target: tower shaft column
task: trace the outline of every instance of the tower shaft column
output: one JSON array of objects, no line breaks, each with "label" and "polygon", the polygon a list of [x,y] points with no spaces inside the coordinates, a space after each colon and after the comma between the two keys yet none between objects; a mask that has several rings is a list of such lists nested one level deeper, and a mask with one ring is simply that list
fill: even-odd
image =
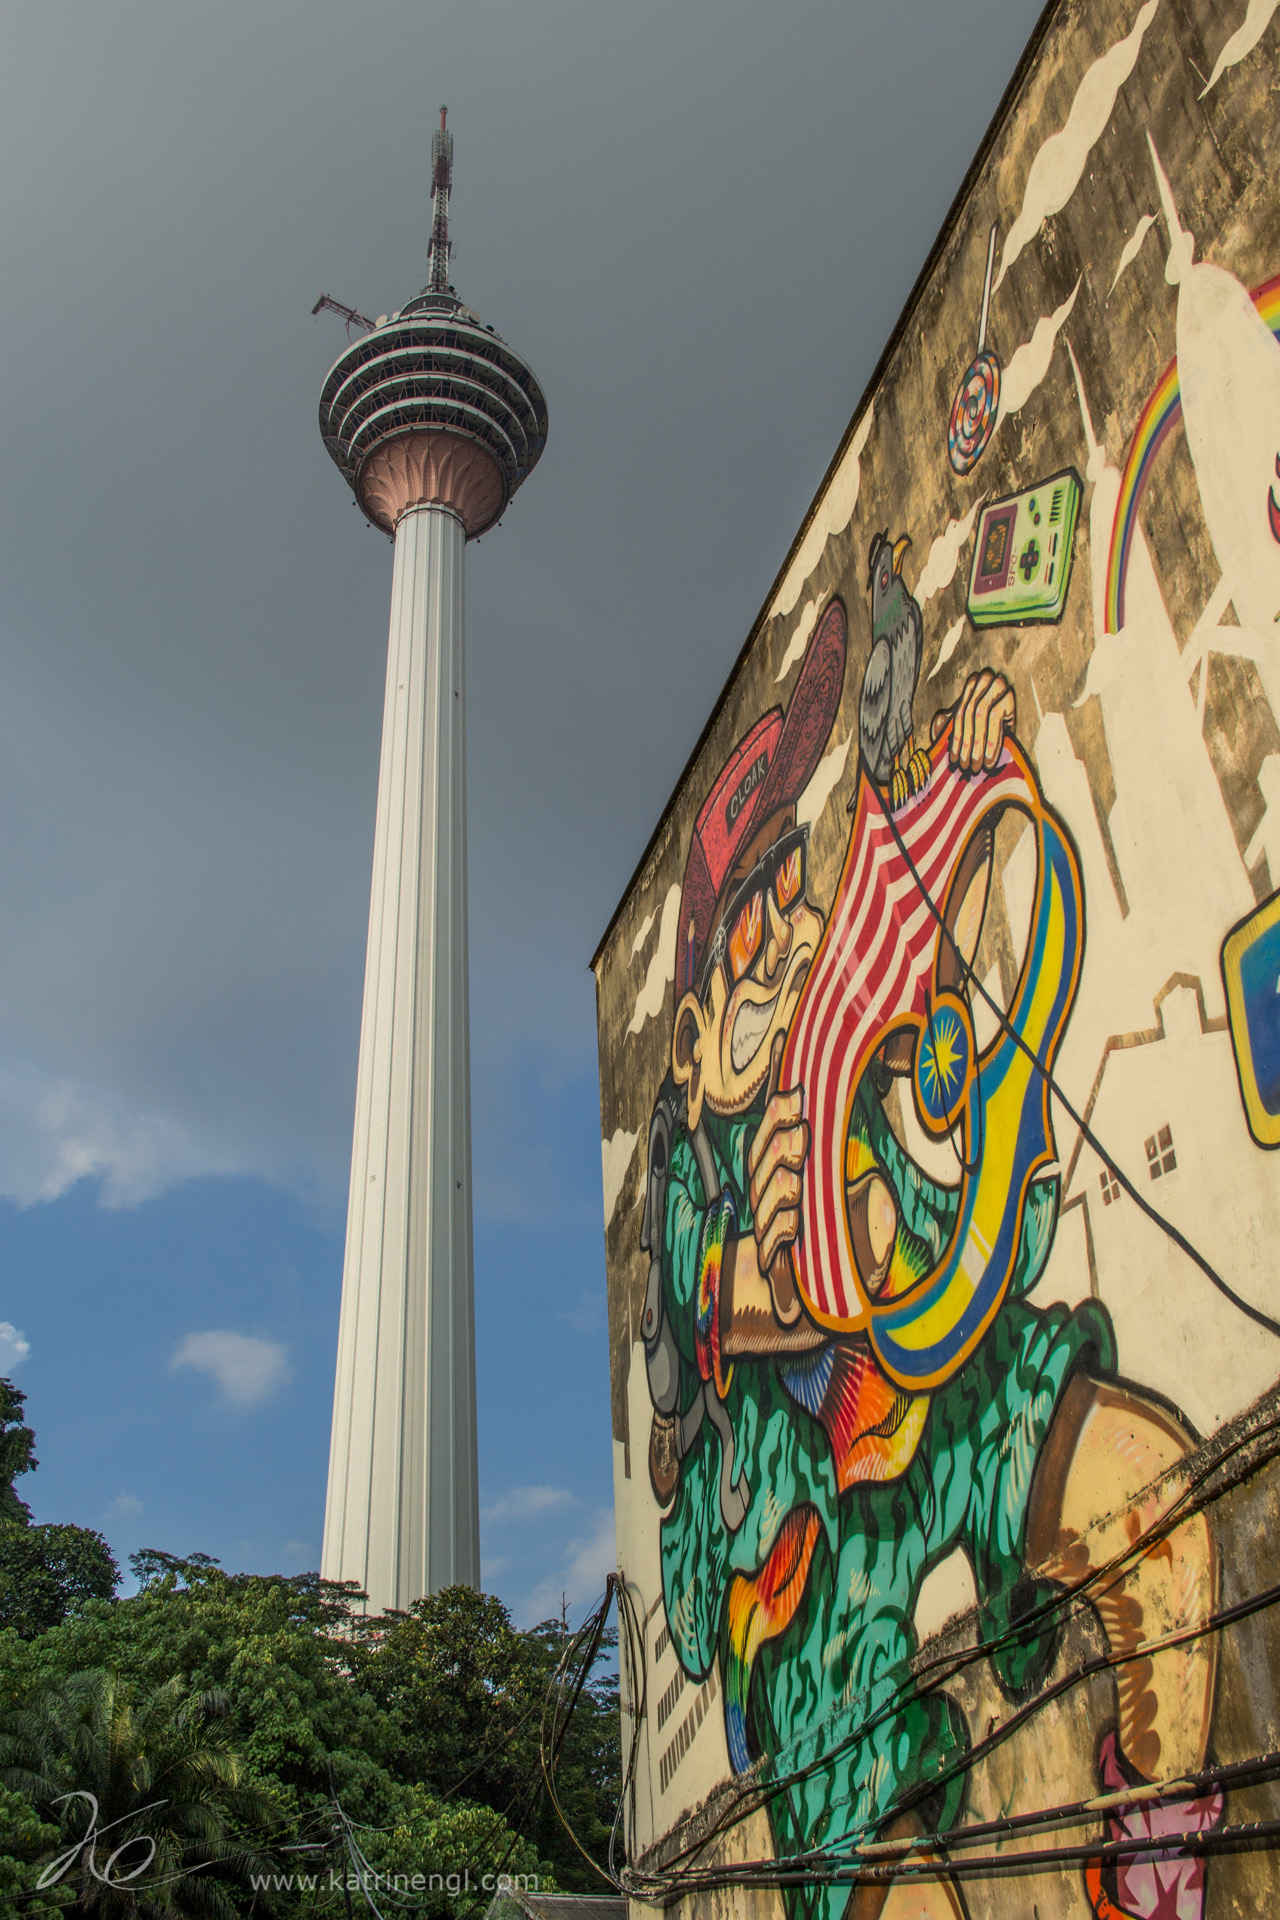
[{"label": "tower shaft column", "polygon": [[397,520],[389,646],[336,1385],[322,1568],[325,1578],[357,1580],[368,1591],[371,1610],[403,1606],[446,1585],[480,1583],[474,1347],[465,797],[464,528],[457,514],[440,504],[415,504]]},{"label": "tower shaft column", "polygon": [[432,145],[433,216],[429,285],[395,314],[370,324],[352,309],[338,309],[363,328],[328,371],[318,411],[324,443],[367,518],[395,538],[394,583],[349,1208],[322,1570],[328,1578],[359,1581],[374,1612],[405,1605],[450,1583],[480,1584],[469,1075],[463,627],[463,544],[493,528],[543,452],[547,431],[546,399],[532,370],[447,284],[453,143],[444,108]]}]

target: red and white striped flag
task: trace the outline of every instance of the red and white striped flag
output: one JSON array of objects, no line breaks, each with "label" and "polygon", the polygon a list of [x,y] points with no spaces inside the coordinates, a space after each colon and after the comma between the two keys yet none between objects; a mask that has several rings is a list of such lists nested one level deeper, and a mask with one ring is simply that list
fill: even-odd
[{"label": "red and white striped flag", "polygon": [[[888,799],[860,772],[851,836],[830,917],[788,1034],[779,1084],[802,1089],[812,1140],[800,1202],[800,1232],[794,1250],[797,1284],[813,1317],[837,1332],[866,1327],[870,1305],[857,1276],[846,1209],[846,1149],[853,1099],[863,1073],[893,1026],[926,1023],[941,935],[931,902],[945,912],[951,880],[966,846],[992,814],[1012,802],[1035,814],[1041,804],[1019,749],[1007,741],[993,771],[969,776],[948,766],[949,731],[931,748],[932,774],[927,786],[890,820]],[[895,825],[911,864],[897,844]]]}]

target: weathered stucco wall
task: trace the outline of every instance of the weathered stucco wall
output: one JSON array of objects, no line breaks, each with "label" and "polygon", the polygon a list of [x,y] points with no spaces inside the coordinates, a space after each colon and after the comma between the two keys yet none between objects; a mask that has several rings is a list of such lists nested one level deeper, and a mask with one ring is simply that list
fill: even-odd
[{"label": "weathered stucco wall", "polygon": [[[1223,1914],[1276,1908],[1270,1820],[1280,1811],[1258,1761],[1275,1747],[1276,1388],[1280,1355],[1280,300],[1276,0],[1123,0],[1054,9],[785,564],[699,751],[596,958],[618,1550],[644,1651],[626,1675],[640,1729],[628,1835],[636,1895],[713,1910],[853,1914]],[[928,1843],[958,1864],[930,1883],[882,1871]],[[1058,1853],[1005,1878],[972,1869],[1015,1848]]]}]

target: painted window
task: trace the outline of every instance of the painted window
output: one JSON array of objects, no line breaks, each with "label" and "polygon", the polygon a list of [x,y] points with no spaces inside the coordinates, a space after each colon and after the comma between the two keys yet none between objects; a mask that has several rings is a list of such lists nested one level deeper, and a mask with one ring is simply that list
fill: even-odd
[{"label": "painted window", "polygon": [[1176,1169],[1176,1157],[1173,1146],[1170,1126],[1165,1125],[1157,1134],[1147,1139],[1145,1146],[1150,1176],[1153,1181]]}]

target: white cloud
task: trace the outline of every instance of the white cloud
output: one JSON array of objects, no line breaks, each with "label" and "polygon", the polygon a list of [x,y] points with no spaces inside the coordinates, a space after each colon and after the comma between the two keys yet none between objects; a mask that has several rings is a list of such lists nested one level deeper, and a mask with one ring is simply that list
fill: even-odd
[{"label": "white cloud", "polygon": [[30,1345],[24,1334],[14,1327],[10,1321],[0,1321],[0,1372],[6,1372],[26,1359],[30,1353]]},{"label": "white cloud", "polygon": [[552,1511],[557,1511],[577,1504],[576,1496],[566,1489],[547,1485],[537,1485],[512,1488],[481,1509],[481,1519],[487,1526],[532,1519]]},{"label": "white cloud", "polygon": [[1090,66],[1080,82],[1065,125],[1039,148],[1029,170],[1021,210],[1006,238],[995,286],[997,290],[1011,267],[1046,219],[1064,207],[1079,183],[1091,151],[1110,121],[1118,91],[1134,69],[1144,34],[1157,9],[1158,0],[1146,0],[1130,33]]},{"label": "white cloud", "polygon": [[561,1312],[557,1317],[581,1334],[591,1334],[601,1329],[605,1322],[605,1298],[602,1290],[580,1289],[575,1306]]},{"label": "white cloud", "polygon": [[638,1132],[630,1132],[619,1127],[607,1142],[602,1139],[602,1166],[605,1227],[610,1224],[639,1135]]},{"label": "white cloud", "polygon": [[100,1203],[109,1208],[133,1207],[188,1177],[244,1171],[245,1163],[236,1156],[214,1150],[194,1139],[180,1124],[151,1113],[135,1111],[83,1084],[42,1073],[25,1062],[0,1063],[0,1196],[23,1206],[56,1199],[85,1177],[100,1181]]},{"label": "white cloud", "polygon": [[281,1549],[281,1559],[287,1568],[310,1569],[315,1563],[315,1554],[311,1543],[297,1539],[292,1539],[285,1542]]},{"label": "white cloud", "polygon": [[637,997],[632,1018],[626,1031],[629,1036],[638,1033],[648,1019],[654,1017],[662,1007],[666,987],[674,980],[678,917],[681,889],[680,884],[672,884],[664,902],[657,946],[648,966],[644,983]]},{"label": "white cloud", "polygon": [[213,1330],[189,1334],[170,1359],[171,1370],[189,1367],[209,1375],[227,1401],[240,1405],[251,1405],[262,1401],[291,1378],[286,1348],[276,1342],[227,1330]]},{"label": "white cloud", "polygon": [[563,1596],[571,1614],[583,1612],[601,1597],[608,1574],[617,1569],[617,1554],[613,1508],[603,1508],[596,1511],[591,1532],[568,1541],[563,1566],[540,1582],[517,1609],[517,1616],[527,1625],[559,1615]]},{"label": "white cloud", "polygon": [[108,1505],[105,1516],[109,1519],[125,1519],[139,1517],[144,1511],[143,1502],[132,1493],[122,1492]]}]

